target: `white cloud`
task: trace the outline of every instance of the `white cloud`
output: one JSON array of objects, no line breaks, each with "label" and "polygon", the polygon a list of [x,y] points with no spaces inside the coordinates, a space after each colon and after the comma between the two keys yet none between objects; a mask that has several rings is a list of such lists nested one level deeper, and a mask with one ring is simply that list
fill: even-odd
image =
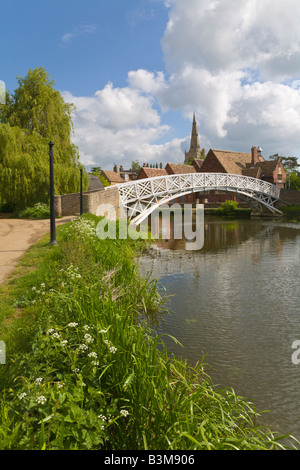
[{"label": "white cloud", "polygon": [[187,2],[183,0],[172,0],[168,23],[162,43],[166,62],[171,70],[177,70],[187,63],[206,68],[212,72],[220,70],[255,69],[260,71],[262,79],[283,79],[282,77],[294,76],[295,70],[299,71],[300,31],[298,21],[300,14],[300,2],[296,0],[287,0],[283,2],[279,0],[244,0],[240,2],[236,0],[191,0]]},{"label": "white cloud", "polygon": [[132,160],[137,160],[141,162],[158,163],[162,161],[170,161],[167,157],[172,149],[172,158],[178,158],[178,151],[180,143],[178,140],[157,146],[156,142],[168,132],[169,127],[161,124],[160,116],[153,106],[152,97],[144,95],[137,89],[128,87],[116,88],[109,82],[102,90],[97,91],[93,97],[76,97],[67,91],[62,94],[65,100],[74,103],[76,109],[73,119],[75,131],[74,143],[80,148],[82,164],[90,165],[97,164],[106,169],[112,169],[114,163],[122,163],[130,165]]},{"label": "white cloud", "polygon": [[65,45],[71,42],[72,39],[79,36],[84,36],[92,34],[96,32],[97,30],[97,25],[91,24],[86,24],[78,27],[74,27],[71,32],[67,32],[63,35],[61,39],[63,44]]},{"label": "white cloud", "polygon": [[212,147],[226,150],[249,151],[253,145],[262,145],[265,157],[278,152],[284,155],[299,155],[300,136],[300,30],[299,26],[300,0],[243,0],[168,0],[169,20],[161,43],[167,70],[157,72],[141,69],[129,71],[125,88],[115,88],[110,82],[92,97],[75,97],[66,93],[68,100],[74,102],[77,108],[74,118],[76,133],[75,141],[81,150],[83,163],[94,162],[108,169],[115,163],[129,164],[137,159],[141,162],[182,162],[189,138],[168,140],[170,127],[162,124],[161,111],[181,111],[184,118],[191,119],[195,110],[202,142],[208,143]]},{"label": "white cloud", "polygon": [[280,0],[245,0],[241,2],[234,0],[169,0],[169,19],[162,42],[162,46],[169,77],[158,91],[156,95],[163,109],[181,109],[185,117],[191,116],[193,111],[197,112],[199,129],[215,147],[248,151],[252,145],[263,145],[266,150],[266,156],[280,148],[286,153],[299,152],[300,95],[298,86],[292,86],[300,77],[299,59],[300,55],[300,31],[298,21],[300,14],[300,2],[296,0],[288,0],[284,3]]}]

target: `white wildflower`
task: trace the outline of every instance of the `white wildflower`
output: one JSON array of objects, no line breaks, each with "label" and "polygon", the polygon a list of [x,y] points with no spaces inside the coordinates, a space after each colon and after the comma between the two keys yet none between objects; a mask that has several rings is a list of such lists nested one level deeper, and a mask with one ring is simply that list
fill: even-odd
[{"label": "white wildflower", "polygon": [[122,410],[120,411],[121,415],[123,415],[125,417],[130,413],[126,410]]},{"label": "white wildflower", "polygon": [[92,352],[88,354],[88,358],[89,357],[97,359],[97,353],[96,352]]},{"label": "white wildflower", "polygon": [[94,341],[94,340],[90,334],[85,334],[84,339],[86,343],[93,343]]},{"label": "white wildflower", "polygon": [[22,393],[17,397],[21,400],[27,395],[24,391],[23,393]]},{"label": "white wildflower", "polygon": [[40,395],[42,396],[37,397],[37,403],[41,404],[45,404],[47,401],[47,400],[44,396]]},{"label": "white wildflower", "polygon": [[67,325],[70,327],[74,327],[78,326],[78,323],[74,322],[72,322]]},{"label": "white wildflower", "polygon": [[35,382],[37,384],[41,384],[43,380],[44,379],[40,377],[36,379]]}]

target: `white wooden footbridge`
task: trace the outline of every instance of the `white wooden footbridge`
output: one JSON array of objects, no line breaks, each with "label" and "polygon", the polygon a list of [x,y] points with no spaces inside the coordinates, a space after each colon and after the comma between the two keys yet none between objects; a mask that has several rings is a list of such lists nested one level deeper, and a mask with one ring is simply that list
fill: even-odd
[{"label": "white wooden footbridge", "polygon": [[[116,185],[111,188],[119,190],[120,204],[132,214],[132,222],[138,225],[156,209],[162,205],[187,194],[215,190],[233,193],[239,197],[257,206],[264,206],[274,213],[281,213],[281,211],[275,207],[276,202],[280,199],[280,188],[272,184],[256,178],[238,175],[221,173],[191,173],[162,176],[133,181]],[[107,191],[111,190],[108,186]]]}]

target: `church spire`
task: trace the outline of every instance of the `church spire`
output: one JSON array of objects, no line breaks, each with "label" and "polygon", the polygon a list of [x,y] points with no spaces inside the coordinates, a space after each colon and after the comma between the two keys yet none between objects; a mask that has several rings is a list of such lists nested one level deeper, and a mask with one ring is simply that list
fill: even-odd
[{"label": "church spire", "polygon": [[185,164],[189,163],[189,162],[191,158],[200,159],[201,157],[201,153],[200,142],[197,127],[196,116],[194,111],[193,118],[192,132],[191,137],[190,148],[189,152],[185,152]]}]

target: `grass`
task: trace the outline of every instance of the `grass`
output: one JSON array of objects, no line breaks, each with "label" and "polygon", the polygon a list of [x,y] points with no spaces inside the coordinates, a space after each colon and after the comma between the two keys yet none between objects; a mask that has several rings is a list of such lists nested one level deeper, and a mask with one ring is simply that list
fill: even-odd
[{"label": "grass", "polygon": [[285,218],[291,221],[299,222],[300,220],[300,204],[296,205],[294,205],[282,207],[280,209],[283,213]]},{"label": "grass", "polygon": [[193,367],[169,354],[162,339],[151,329],[147,317],[164,308],[163,299],[159,295],[155,282],[141,277],[134,258],[142,252],[148,242],[137,240],[99,240],[95,235],[96,217],[86,215],[74,222],[59,227],[57,231],[58,247],[50,246],[46,238],[32,247],[23,258],[16,274],[1,289],[0,312],[0,338],[5,341],[7,352],[7,364],[0,366],[0,449],[24,450],[143,450],[261,450],[285,448],[281,443],[283,437],[258,424],[259,415],[251,404],[235,394],[231,389],[219,390],[215,388],[202,362]]}]

